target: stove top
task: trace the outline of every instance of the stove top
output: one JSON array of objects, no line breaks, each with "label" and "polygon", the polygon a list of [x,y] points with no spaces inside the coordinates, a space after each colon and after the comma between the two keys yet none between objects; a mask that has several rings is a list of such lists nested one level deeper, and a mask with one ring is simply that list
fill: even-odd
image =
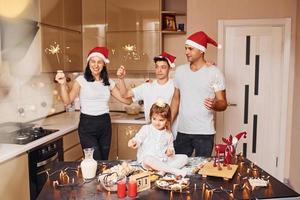
[{"label": "stove top", "polygon": [[4,135],[0,134],[0,143],[17,144],[26,144],[33,141],[58,131],[57,129],[45,129],[41,127],[31,127],[27,128],[24,128],[17,131],[5,134]]}]

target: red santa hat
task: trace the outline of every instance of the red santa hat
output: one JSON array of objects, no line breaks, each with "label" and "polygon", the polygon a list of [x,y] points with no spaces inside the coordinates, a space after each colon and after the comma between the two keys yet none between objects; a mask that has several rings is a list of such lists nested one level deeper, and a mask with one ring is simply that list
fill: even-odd
[{"label": "red santa hat", "polygon": [[221,45],[219,45],[205,33],[202,31],[200,31],[193,34],[188,37],[185,43],[187,45],[189,45],[198,49],[202,51],[203,52],[205,52],[207,48],[207,45],[208,43],[213,45],[219,48],[221,48]]},{"label": "red santa hat", "polygon": [[176,58],[176,57],[164,51],[165,52],[161,52],[163,53],[157,57],[161,58],[165,58],[167,60],[170,67],[173,68],[175,67],[175,63],[174,62]]},{"label": "red santa hat", "polygon": [[238,142],[241,138],[243,136],[245,138],[246,138],[247,132],[241,132],[237,134],[233,137],[233,142],[232,143],[234,144]]},{"label": "red santa hat", "polygon": [[106,64],[110,62],[108,58],[108,56],[109,50],[105,47],[94,47],[93,50],[92,48],[88,54],[87,61],[88,63],[89,61],[92,57],[96,57],[96,56],[102,59]]}]

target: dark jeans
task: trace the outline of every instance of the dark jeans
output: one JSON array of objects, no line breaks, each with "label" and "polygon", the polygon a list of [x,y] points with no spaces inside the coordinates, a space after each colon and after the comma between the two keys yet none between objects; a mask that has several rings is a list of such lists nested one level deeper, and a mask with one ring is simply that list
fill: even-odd
[{"label": "dark jeans", "polygon": [[78,131],[79,132],[80,142],[83,149],[86,148],[94,148],[94,152],[93,156],[95,160],[108,160],[109,153],[111,142],[111,138],[112,132],[110,115],[107,113],[102,115],[96,116],[92,116],[81,113]]},{"label": "dark jeans", "polygon": [[174,145],[176,154],[185,154],[189,157],[191,156],[195,148],[195,156],[197,156],[210,157],[212,153],[214,141],[214,135],[201,135],[187,134],[178,132],[176,139],[174,142]]}]

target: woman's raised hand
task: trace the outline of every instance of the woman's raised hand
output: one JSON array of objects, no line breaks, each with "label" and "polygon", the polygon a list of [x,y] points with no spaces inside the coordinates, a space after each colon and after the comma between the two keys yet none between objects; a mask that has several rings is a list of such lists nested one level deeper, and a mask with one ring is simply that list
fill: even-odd
[{"label": "woman's raised hand", "polygon": [[124,66],[122,64],[117,71],[117,75],[119,79],[124,79],[126,74],[126,71]]},{"label": "woman's raised hand", "polygon": [[65,84],[66,83],[66,79],[65,75],[62,70],[57,70],[57,75],[56,73],[55,80],[60,84]]}]

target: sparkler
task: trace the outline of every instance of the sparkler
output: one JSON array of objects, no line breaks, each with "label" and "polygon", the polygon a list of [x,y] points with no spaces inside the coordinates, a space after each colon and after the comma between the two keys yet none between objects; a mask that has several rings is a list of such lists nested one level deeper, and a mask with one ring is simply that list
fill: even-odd
[{"label": "sparkler", "polygon": [[52,55],[56,55],[57,60],[60,65],[60,60],[58,56],[58,55],[61,51],[60,45],[56,42],[54,42],[54,45],[50,45],[50,46],[49,48],[45,48],[45,52]]}]

